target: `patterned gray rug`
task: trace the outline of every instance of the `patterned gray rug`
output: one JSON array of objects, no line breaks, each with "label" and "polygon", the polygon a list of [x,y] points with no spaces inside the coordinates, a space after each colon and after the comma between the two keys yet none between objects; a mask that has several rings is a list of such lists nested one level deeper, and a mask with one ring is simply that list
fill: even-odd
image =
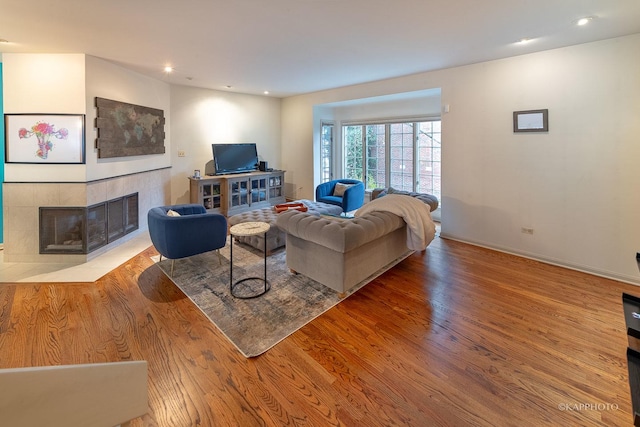
[{"label": "patterned gray rug", "polygon": [[[297,330],[340,302],[338,293],[305,276],[291,274],[286,265],[286,253],[284,248],[274,251],[267,259],[267,277],[272,287],[265,295],[252,299],[239,299],[232,296],[229,289],[229,243],[221,251],[220,261],[216,252],[210,252],[183,259],[176,260],[172,280],[204,313],[246,357],[254,357],[263,353]],[[262,277],[264,273],[263,254],[247,246],[233,242],[234,280],[255,276]],[[354,288],[351,294],[410,255],[409,251],[405,256],[386,266]],[[250,281],[243,289],[237,288],[236,294],[264,289],[260,281]],[[158,264],[168,277],[171,267],[171,260],[164,259]]]}]

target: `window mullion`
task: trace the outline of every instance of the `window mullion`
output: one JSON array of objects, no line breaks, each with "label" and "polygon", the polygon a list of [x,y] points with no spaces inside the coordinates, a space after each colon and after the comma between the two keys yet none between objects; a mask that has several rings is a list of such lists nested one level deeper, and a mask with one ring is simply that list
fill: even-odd
[{"label": "window mullion", "polygon": [[[428,191],[440,195],[440,152],[434,154],[435,146],[433,133],[434,123],[438,125],[438,135],[440,135],[440,118],[430,117],[422,120],[405,121],[399,120],[384,120],[352,122],[348,125],[342,124],[341,159],[348,162],[349,168],[344,170],[344,177],[359,178],[368,186],[382,186],[415,191]],[[349,158],[345,158],[347,128],[349,129],[350,143],[348,150]],[[411,173],[403,168],[395,170],[393,158],[397,167],[400,164],[412,169]],[[408,155],[413,155],[412,161],[407,163]],[[407,131],[408,125],[412,127],[410,135]],[[396,143],[392,148],[392,135]],[[331,151],[337,156],[337,149]],[[360,147],[356,144],[360,137]],[[409,147],[410,136],[413,141]],[[437,167],[437,176],[433,174]]]},{"label": "window mullion", "polygon": [[367,126],[363,124],[361,129],[362,135],[362,160],[361,158],[362,166],[362,182],[364,182],[366,188],[367,182]]},{"label": "window mullion", "polygon": [[391,173],[391,156],[390,133],[390,124],[385,124],[385,186],[386,188],[390,187],[391,177],[390,179]]},{"label": "window mullion", "polygon": [[419,123],[414,121],[413,126],[413,159],[414,167],[413,186],[412,191],[417,191],[419,183],[419,155],[418,140],[419,128],[418,130]]}]

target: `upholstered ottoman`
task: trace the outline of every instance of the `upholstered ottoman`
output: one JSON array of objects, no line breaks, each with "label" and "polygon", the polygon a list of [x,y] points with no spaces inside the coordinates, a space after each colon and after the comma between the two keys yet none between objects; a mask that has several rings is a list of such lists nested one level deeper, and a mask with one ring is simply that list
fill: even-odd
[{"label": "upholstered ottoman", "polygon": [[[269,224],[270,228],[266,235],[268,253],[286,244],[286,234],[276,226],[276,220],[278,215],[275,211],[273,207],[270,207],[246,212],[228,217],[229,226],[245,222],[265,222]],[[342,213],[342,208],[338,206],[325,203],[308,200],[296,200],[308,207],[308,213],[318,215],[324,214],[339,215]],[[259,235],[255,236],[240,236],[236,238],[236,241],[247,244],[261,251],[264,249],[264,235]]]}]

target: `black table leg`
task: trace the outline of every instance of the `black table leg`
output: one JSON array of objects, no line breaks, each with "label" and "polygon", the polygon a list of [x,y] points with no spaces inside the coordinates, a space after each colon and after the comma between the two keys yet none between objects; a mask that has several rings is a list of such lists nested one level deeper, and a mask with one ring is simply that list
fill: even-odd
[{"label": "black table leg", "polygon": [[[264,262],[264,274],[263,278],[255,277],[249,277],[233,282],[233,236],[231,236],[230,251],[230,292],[233,297],[240,299],[250,299],[258,297],[263,295],[270,290],[270,284],[267,279],[267,236],[265,231],[264,240],[264,252],[263,256]],[[241,283],[250,280],[262,280],[264,284],[264,290],[260,293],[247,296],[239,296],[234,293],[234,288]]]},{"label": "black table leg", "polygon": [[233,238],[234,240],[233,235],[230,235],[230,291],[233,296]]}]

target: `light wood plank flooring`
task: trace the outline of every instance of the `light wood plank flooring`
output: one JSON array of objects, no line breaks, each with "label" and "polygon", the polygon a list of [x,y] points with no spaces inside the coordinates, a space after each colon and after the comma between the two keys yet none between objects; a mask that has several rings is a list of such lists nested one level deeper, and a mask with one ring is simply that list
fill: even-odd
[{"label": "light wood plank flooring", "polygon": [[627,342],[621,300],[623,290],[640,296],[640,287],[625,284],[437,237],[426,252],[415,254],[258,358],[246,360],[149,259],[157,252],[151,247],[94,283],[52,283],[0,284],[0,368],[147,359],[149,363],[149,414],[132,422],[133,426],[480,426],[624,426],[632,424],[626,357]]}]

